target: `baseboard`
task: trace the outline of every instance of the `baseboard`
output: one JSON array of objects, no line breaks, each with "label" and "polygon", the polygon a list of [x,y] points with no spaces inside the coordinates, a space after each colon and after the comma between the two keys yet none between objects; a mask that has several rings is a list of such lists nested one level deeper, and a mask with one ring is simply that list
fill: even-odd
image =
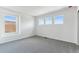
[{"label": "baseboard", "polygon": [[60,41],[73,44],[78,45],[75,43],[69,42],[56,39],[44,36],[40,35],[38,35],[36,36],[42,37],[46,39],[50,39],[53,40],[51,39],[58,41]]},{"label": "baseboard", "polygon": [[17,39],[19,38],[12,40],[8,40],[0,42],[0,44],[5,44],[11,42],[17,41],[23,39],[27,39],[33,37],[34,35],[30,36],[26,37],[28,36],[24,37]]}]

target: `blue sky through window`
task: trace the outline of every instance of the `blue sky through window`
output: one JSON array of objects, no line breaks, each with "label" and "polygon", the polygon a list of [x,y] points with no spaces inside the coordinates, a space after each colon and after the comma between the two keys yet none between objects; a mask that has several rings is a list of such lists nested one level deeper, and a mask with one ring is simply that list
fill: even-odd
[{"label": "blue sky through window", "polygon": [[64,18],[64,16],[55,16],[54,23],[57,24],[63,24]]},{"label": "blue sky through window", "polygon": [[5,21],[16,21],[16,16],[4,16]]}]

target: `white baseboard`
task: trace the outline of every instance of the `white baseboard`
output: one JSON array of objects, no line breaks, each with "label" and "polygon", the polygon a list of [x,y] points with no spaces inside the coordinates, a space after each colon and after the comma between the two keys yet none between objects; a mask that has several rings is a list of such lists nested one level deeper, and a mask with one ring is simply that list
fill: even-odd
[{"label": "white baseboard", "polygon": [[24,38],[28,38],[33,36],[35,35],[27,35],[29,36],[25,35],[27,36],[22,36],[18,35],[18,36],[6,37],[0,38],[0,44],[1,44],[13,41],[18,40],[20,40]]}]

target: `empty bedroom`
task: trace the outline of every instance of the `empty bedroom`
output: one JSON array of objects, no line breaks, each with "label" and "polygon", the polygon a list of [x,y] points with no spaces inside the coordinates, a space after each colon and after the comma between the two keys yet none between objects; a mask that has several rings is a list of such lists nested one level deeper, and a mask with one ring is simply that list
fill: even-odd
[{"label": "empty bedroom", "polygon": [[79,53],[79,36],[78,38],[79,34],[79,7],[77,6],[0,6],[0,29],[1,27],[0,32],[0,53]]}]

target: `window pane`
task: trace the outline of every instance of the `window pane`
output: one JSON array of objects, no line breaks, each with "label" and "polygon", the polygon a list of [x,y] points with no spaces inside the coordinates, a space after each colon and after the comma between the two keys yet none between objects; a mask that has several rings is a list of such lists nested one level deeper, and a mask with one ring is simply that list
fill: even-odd
[{"label": "window pane", "polygon": [[52,17],[50,16],[46,16],[45,19],[45,24],[52,24]]},{"label": "window pane", "polygon": [[11,32],[16,32],[16,17],[14,16],[6,16],[4,17],[5,23],[5,31],[6,33]]},{"label": "window pane", "polygon": [[39,25],[43,25],[44,23],[44,17],[40,17],[39,20]]},{"label": "window pane", "polygon": [[55,24],[63,24],[64,18],[64,16],[55,16],[54,23]]},{"label": "window pane", "polygon": [[4,17],[5,21],[11,21],[14,22],[12,21],[16,22],[16,16],[6,16]]}]

